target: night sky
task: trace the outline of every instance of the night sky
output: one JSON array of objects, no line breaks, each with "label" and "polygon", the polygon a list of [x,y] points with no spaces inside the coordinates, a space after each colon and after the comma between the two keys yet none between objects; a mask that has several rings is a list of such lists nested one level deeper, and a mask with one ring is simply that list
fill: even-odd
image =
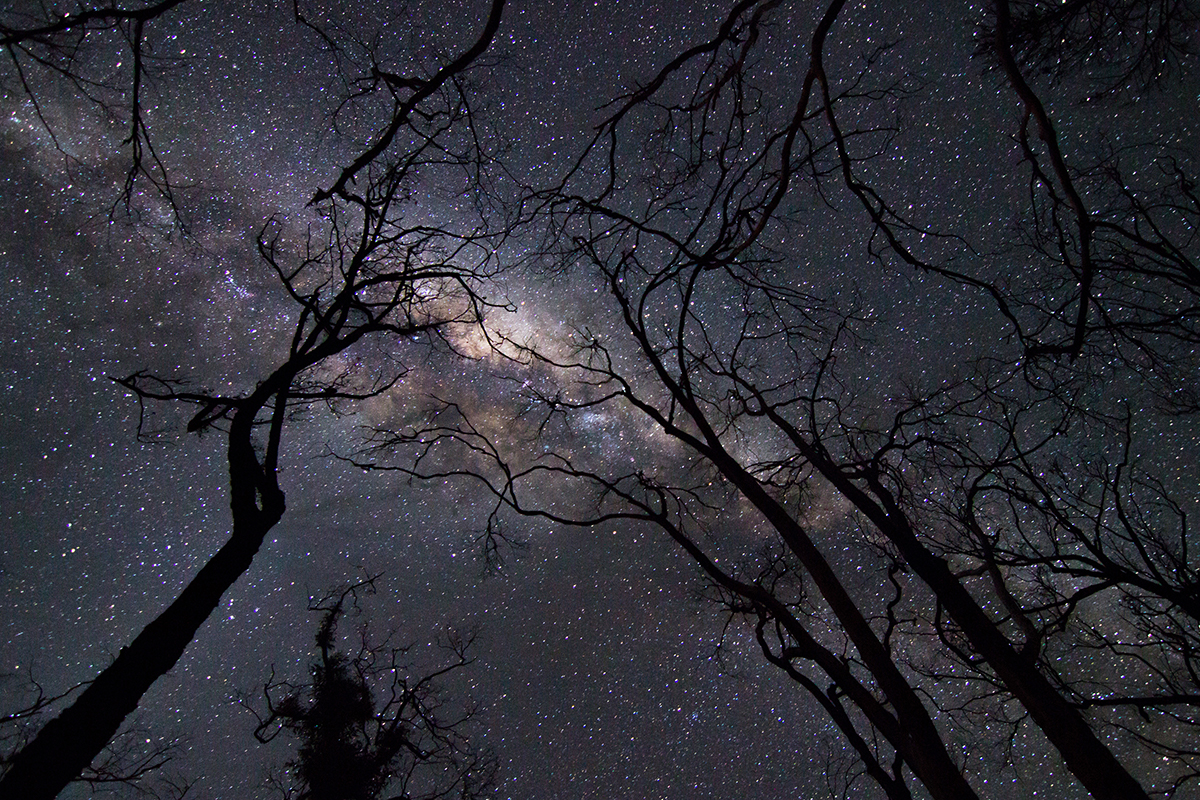
[{"label": "night sky", "polygon": [[[46,82],[39,97],[58,146],[6,72],[0,122],[0,371],[0,684],[6,708],[21,701],[27,675],[54,692],[94,675],[175,595],[229,534],[225,437],[187,435],[183,412],[150,408],[151,442],[137,440],[138,403],[108,378],[142,369],[183,376],[210,387],[235,386],[259,373],[292,323],[287,306],[254,251],[254,235],[269,215],[302,220],[308,200],[354,152],[328,129],[339,91],[329,63],[283,5],[185,4],[152,26],[153,64],[146,100],[152,139],[175,181],[187,236],[144,182],[132,225],[120,207],[109,217],[127,165],[123,119],[105,119],[62,84]],[[369,573],[383,576],[353,624],[412,643],[417,665],[437,663],[436,639],[449,629],[478,630],[474,664],[447,688],[480,706],[480,736],[500,759],[501,798],[822,798],[843,754],[838,734],[804,693],[761,659],[747,630],[723,628],[694,568],[659,531],[629,527],[576,529],[517,522],[526,549],[507,551],[500,571],[487,570],[475,539],[492,504],[464,484],[423,484],[357,470],[323,454],[352,451],[362,423],[381,421],[412,397],[470,395],[477,408],[511,412],[511,385],[496,381],[487,363],[426,354],[416,345],[404,356],[411,371],[387,400],[346,418],[317,413],[289,424],[281,477],[289,508],[246,575],[230,591],[175,668],[144,697],[136,722],[152,741],[182,740],[168,773],[196,783],[189,798],[268,797],[267,770],[279,770],[291,753],[285,737],[261,746],[239,695],[257,697],[269,674],[304,679],[317,617],[305,609],[310,596]],[[921,88],[898,109],[907,131],[892,157],[870,167],[874,179],[899,191],[918,216],[986,243],[1023,187],[1011,134],[1018,114],[996,75],[970,56],[978,5],[856,5],[843,11],[830,41],[831,70],[851,66],[876,46],[896,41],[879,68]],[[485,66],[475,74],[491,123],[513,141],[506,164],[521,183],[553,182],[585,144],[602,103],[651,76],[672,54],[713,33],[723,14],[705,5],[620,1],[541,3],[514,0]],[[812,205],[806,281],[860,291],[884,334],[860,370],[865,380],[901,382],[955,368],[991,317],[982,297],[947,297],[930,279],[863,258],[863,219]],[[591,287],[582,279],[513,275],[505,284],[521,315],[497,324],[549,338],[592,319]],[[1082,797],[1083,792],[1035,742],[1016,748],[1017,769],[990,775],[979,750],[951,735],[960,756],[982,773],[977,787],[994,797]],[[417,3],[394,24],[397,45],[452,53],[477,36],[487,4]],[[816,8],[803,2],[778,16],[774,91],[783,95],[797,83]],[[636,425],[610,415],[569,446],[620,458]],[[1158,106],[1128,106],[1129,129],[1145,131],[1186,109],[1196,94],[1180,91]],[[449,220],[462,212],[453,187],[423,185],[411,213]],[[375,31],[397,8],[380,2],[363,9],[327,10],[329,19]],[[117,43],[97,41],[88,68],[117,81],[129,55]],[[1192,434],[1179,429],[1167,451],[1186,454]],[[865,778],[854,791],[874,796]]]}]

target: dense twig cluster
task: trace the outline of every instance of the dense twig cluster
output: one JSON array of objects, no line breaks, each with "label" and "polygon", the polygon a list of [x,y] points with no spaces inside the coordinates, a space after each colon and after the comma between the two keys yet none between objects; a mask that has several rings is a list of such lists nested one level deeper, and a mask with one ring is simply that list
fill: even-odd
[{"label": "dense twig cluster", "polygon": [[[113,379],[142,403],[168,403],[196,409],[187,426],[190,431],[220,430],[227,439],[232,535],[173,602],[63,711],[13,756],[0,782],[0,796],[25,798],[52,797],[89,766],[152,684],[174,665],[224,592],[248,569],[265,536],[284,514],[285,504],[279,473],[288,421],[296,411],[320,404],[333,411],[388,391],[404,373],[403,352],[417,340],[447,344],[454,328],[478,326],[490,304],[480,289],[494,276],[494,242],[484,220],[459,228],[409,221],[403,212],[409,186],[417,170],[475,174],[490,157],[466,127],[462,75],[487,47],[494,33],[495,18],[479,39],[439,72],[433,83],[414,77],[411,83],[420,88],[381,122],[385,131],[330,192],[313,201],[317,218],[299,242],[287,240],[278,221],[267,222],[257,238],[257,253],[292,305],[292,332],[276,352],[264,352],[265,371],[241,392],[194,391],[181,379],[141,372]],[[14,46],[36,41],[59,47],[62,36],[89,31],[94,15],[84,12],[63,22],[9,34]],[[352,192],[347,187],[356,176],[360,187]],[[114,11],[116,26],[126,18]],[[371,344],[369,359],[360,353]]]},{"label": "dense twig cluster", "polygon": [[[887,113],[910,87],[873,72],[833,77],[826,66],[844,5],[833,1],[816,21],[790,104],[754,72],[783,46],[763,32],[777,3],[736,4],[714,38],[683,52],[642,88],[619,100],[562,184],[533,198],[553,231],[546,250],[564,270],[604,285],[614,320],[604,335],[581,331],[567,355],[532,342],[506,343],[537,419],[529,428],[539,455],[477,426],[456,404],[440,405],[424,427],[380,432],[358,462],[427,477],[468,476],[490,489],[503,511],[583,525],[638,519],[662,528],[701,567],[730,615],[748,618],[764,656],[807,690],[837,725],[865,771],[888,797],[909,797],[909,771],[934,798],[973,797],[979,788],[944,736],[949,722],[972,732],[1038,727],[1078,781],[1095,797],[1146,797],[1142,783],[1169,794],[1200,777],[1194,746],[1198,575],[1184,498],[1132,451],[1166,410],[1194,415],[1195,197],[1188,169],[1166,149],[1115,154],[1090,167],[1070,155],[1023,63],[1037,59],[1030,6],[1023,8],[1018,35],[1005,1],[987,24],[985,52],[1023,109],[1016,136],[1031,184],[1016,243],[995,257],[974,248],[972,231],[934,230],[899,212],[901,189],[871,183],[872,165],[906,134]],[[792,215],[816,197],[840,220],[847,197],[866,213],[866,255],[931,272],[964,301],[981,291],[1006,328],[980,348],[976,362],[932,388],[869,389],[870,318],[804,273],[806,229]],[[554,442],[586,416],[604,413],[654,431],[635,471]],[[1129,69],[1186,54],[1174,35],[1143,39]],[[1124,179],[1120,159],[1144,159],[1165,178],[1155,198]],[[1153,775],[1116,755],[1107,738],[1112,734],[1157,756]],[[1107,27],[1126,24],[1108,5],[1079,3],[1071,13],[1098,15]],[[834,521],[815,518],[816,500],[832,496],[842,510]],[[746,550],[746,527],[775,542],[757,556]],[[1105,393],[1104,380],[1120,382],[1126,402]],[[586,505],[544,501],[562,495],[586,499]]]},{"label": "dense twig cluster", "polygon": [[260,716],[254,736],[266,744],[284,731],[300,741],[296,756],[287,764],[296,786],[288,795],[310,800],[375,800],[382,795],[424,800],[483,797],[492,789],[496,771],[495,759],[472,742],[468,730],[474,713],[468,706],[452,714],[440,684],[451,674],[473,663],[467,652],[474,638],[450,634],[443,643],[450,662],[417,676],[407,660],[409,648],[371,642],[364,628],[359,650],[353,656],[338,648],[337,625],[345,614],[348,599],[357,609],[358,593],[374,590],[375,577],[310,602],[310,609],[322,613],[316,639],[320,658],[311,666],[311,683],[297,684],[273,679],[264,686],[266,713]]},{"label": "dense twig cluster", "polygon": [[[484,548],[496,554],[513,515],[588,527],[618,521],[656,526],[698,565],[730,624],[745,622],[762,656],[789,676],[831,719],[858,768],[886,797],[976,798],[1021,729],[1036,728],[1073,779],[1098,799],[1172,796],[1199,781],[1200,573],[1191,521],[1196,489],[1157,462],[1154,440],[1176,421],[1194,425],[1200,308],[1194,149],[1185,120],[1152,142],[1119,129],[1130,92],[1166,92],[1191,58],[1195,3],[1081,0],[1058,3],[995,1],[963,48],[964,70],[980,71],[1011,110],[1016,170],[997,170],[996,196],[1016,198],[1001,222],[960,211],[957,224],[932,224],[882,166],[921,137],[904,112],[927,88],[876,42],[853,69],[839,37],[848,16],[876,13],[833,0],[810,20],[780,0],[738,0],[708,38],[682,50],[639,87],[616,98],[559,183],[529,191],[500,234],[521,239],[544,269],[602,291],[592,322],[565,342],[510,337],[484,325],[498,239],[487,226],[452,228],[407,222],[399,212],[412,178],[434,166],[453,169],[486,208],[491,160],[463,74],[491,45],[504,5],[494,1],[477,41],[433,70],[406,72],[294,12],[346,69],[347,108],[385,108],[333,182],[313,195],[322,223],[298,246],[272,221],[259,235],[258,252],[295,308],[295,324],[275,366],[242,393],[195,391],[173,379],[138,372],[117,381],[141,400],[191,406],[189,429],[228,435],[234,537],[168,612],[174,644],[134,692],[124,687],[165,641],[157,620],[92,686],[114,677],[127,700],[79,757],[92,758],[154,678],[168,668],[285,510],[277,473],[286,421],[295,410],[322,404],[334,411],[392,391],[404,368],[399,360],[342,358],[370,338],[399,359],[400,343],[419,335],[455,346],[449,328],[474,325],[513,391],[512,425],[490,430],[465,398],[438,399],[424,422],[407,429],[374,428],[364,446],[337,454],[365,469],[470,481],[494,497]],[[363,767],[360,796],[376,796],[403,752],[417,765],[459,752],[453,730],[435,719],[422,684],[395,683],[381,713],[369,689],[381,652],[344,656],[332,644],[345,596],[326,607],[313,683],[269,695],[265,728],[282,725],[304,741],[295,774],[316,798],[326,773],[304,771],[326,758]],[[920,382],[872,363],[874,339],[900,335],[880,327],[868,276],[892,269],[918,274],[931,299],[979,311],[968,360]],[[9,48],[49,44],[92,23],[82,15],[7,35]],[[597,417],[622,428],[622,459],[577,442]],[[1093,147],[1061,133],[1069,114],[1118,128]],[[964,762],[956,735],[1003,737],[999,758]],[[821,250],[825,238],[860,229],[836,255]],[[47,737],[88,727],[71,720],[46,726]],[[936,330],[906,350],[945,346]],[[86,767],[86,759],[59,769],[62,783]],[[450,772],[464,777],[475,768],[450,758]],[[771,66],[790,63],[786,81]]]}]

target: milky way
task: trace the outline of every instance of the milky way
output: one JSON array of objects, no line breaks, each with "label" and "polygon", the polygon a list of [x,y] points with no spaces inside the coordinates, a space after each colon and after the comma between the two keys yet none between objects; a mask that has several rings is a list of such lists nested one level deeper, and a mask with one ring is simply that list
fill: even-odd
[{"label": "milky way", "polygon": [[[132,222],[116,199],[127,158],[121,126],[50,80],[42,97],[54,140],[8,74],[1,106],[0,359],[4,392],[0,404],[0,670],[6,705],[20,704],[28,675],[53,692],[92,677],[169,601],[228,535],[229,516],[222,437],[184,435],[185,418],[170,409],[152,409],[138,440],[139,404],[108,378],[147,368],[215,389],[243,388],[287,341],[291,309],[255,252],[254,237],[270,216],[298,236],[311,219],[307,201],[352,156],[353,118],[341,137],[330,130],[341,91],[330,56],[281,9],[217,3],[183,8],[153,25],[156,63],[147,90],[150,132],[177,190],[186,233],[151,186],[139,185]],[[825,796],[829,758],[842,759],[842,742],[811,700],[761,660],[749,632],[723,628],[691,564],[658,532],[629,525],[582,530],[532,522],[516,532],[529,548],[506,553],[501,571],[488,574],[475,541],[494,502],[462,483],[422,484],[357,470],[326,455],[352,451],[362,425],[396,421],[430,394],[467,397],[471,409],[501,426],[518,409],[512,365],[494,364],[475,332],[457,342],[473,362],[400,344],[395,354],[410,370],[393,392],[346,418],[317,413],[290,425],[282,474],[289,509],[252,566],[205,625],[179,664],[144,697],[137,722],[149,740],[182,740],[170,772],[195,783],[193,798],[271,797],[263,779],[291,755],[282,739],[266,747],[253,741],[254,718],[236,699],[257,694],[271,673],[302,680],[313,653],[308,597],[367,573],[381,573],[380,590],[365,606],[373,629],[390,630],[425,654],[446,629],[477,629],[476,662],[452,689],[480,705],[483,737],[499,756],[502,797],[535,798]],[[648,79],[669,56],[712,33],[721,18],[703,7],[605,2],[512,3],[480,83],[492,124],[511,139],[510,168],[521,182],[539,186],[557,178],[586,143],[602,103]],[[965,5],[950,11],[849,8],[836,30],[832,62],[851,66],[877,46],[899,37],[883,68],[924,88],[899,113],[925,124],[904,157],[880,162],[876,180],[906,187],[906,202],[953,231],[1010,202],[986,177],[1015,167],[1010,108],[996,100],[998,79],[970,58],[974,10]],[[868,380],[899,364],[913,380],[954,368],[988,310],[981,299],[950,309],[919,275],[880,270],[844,254],[862,246],[862,229],[836,222],[791,245],[805,253],[797,284],[845,285],[888,331],[861,370]],[[540,338],[551,351],[572,328],[612,324],[592,307],[599,288],[579,278],[539,274],[505,279],[516,314],[496,313],[495,326],[517,341]],[[393,44],[432,62],[475,37],[486,3],[417,4]],[[662,445],[651,430],[606,408],[593,411],[564,446],[618,461]],[[1020,773],[1004,772],[996,796],[1081,792],[1035,744],[1019,753]],[[780,20],[778,81],[781,96],[793,87],[814,15],[806,5]],[[455,188],[430,184],[415,189],[412,213],[439,222],[464,217]],[[393,11],[384,2],[326,21],[375,31]],[[115,80],[129,67],[119,42],[96,49],[91,67]],[[821,497],[809,522],[830,531],[847,512]],[[816,197],[793,213],[826,223]]]}]

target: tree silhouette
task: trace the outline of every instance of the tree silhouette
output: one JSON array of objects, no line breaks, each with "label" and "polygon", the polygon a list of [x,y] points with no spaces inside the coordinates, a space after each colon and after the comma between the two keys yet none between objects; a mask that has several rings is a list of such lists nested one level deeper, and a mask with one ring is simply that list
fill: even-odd
[{"label": "tree silhouette", "polygon": [[[1036,91],[1023,72],[1058,46],[1037,39],[1052,29],[1050,5],[1023,5],[1019,44],[1008,2],[1000,0],[981,29],[978,52],[1019,105],[1016,144],[1026,173],[1002,176],[1028,185],[1028,206],[1013,208],[1012,240],[995,245],[993,222],[963,212],[964,230],[920,222],[881,162],[913,133],[895,110],[922,87],[883,66],[888,48],[867,53],[858,72],[831,72],[840,20],[853,12],[835,0],[814,20],[804,53],[795,53],[795,19],[778,23],[776,3],[736,3],[715,36],[681,52],[651,79],[617,100],[563,182],[531,198],[549,225],[545,261],[610,302],[564,344],[511,338],[503,348],[522,392],[527,428],[501,431],[479,425],[468,402],[443,402],[411,430],[381,430],[356,463],[433,479],[459,476],[479,482],[497,497],[492,526],[511,512],[580,526],[642,520],[663,530],[700,566],[728,614],[748,619],[762,653],[812,695],[840,729],[867,773],[889,797],[908,797],[908,771],[936,798],[972,797],[979,788],[944,734],[951,725],[973,736],[1035,725],[1077,781],[1097,799],[1173,794],[1200,777],[1194,742],[1200,696],[1195,667],[1197,567],[1187,513],[1195,489],[1155,475],[1153,459],[1132,456],[1137,441],[1194,414],[1196,201],[1189,157],[1160,140],[1092,160],[1071,156],[1039,91],[1089,92],[1097,81],[1118,109],[1122,101],[1084,55]],[[973,359],[914,382],[898,364],[894,379],[876,369],[872,337],[895,338],[898,331],[872,329],[871,294],[821,272],[819,238],[856,225],[865,231],[849,263],[919,269],[934,306],[982,308]],[[1182,3],[1162,41],[1134,33],[1144,3],[1070,3],[1070,31],[1089,30],[1078,15],[1094,15],[1115,40],[1128,24],[1135,41],[1124,76],[1161,74],[1164,60],[1188,57],[1178,33],[1195,9]],[[620,428],[626,458],[604,459],[587,429],[599,417]],[[802,66],[786,87],[771,79],[781,49]],[[1128,178],[1121,160],[1163,177],[1151,190]]]},{"label": "tree silhouette", "polygon": [[[97,3],[91,6],[83,4],[65,14],[44,4],[24,6],[16,4],[0,17],[0,45],[6,50],[20,92],[30,101],[37,120],[50,137],[57,151],[69,160],[74,160],[60,143],[55,124],[46,116],[39,98],[49,82],[66,82],[76,94],[111,116],[127,119],[123,145],[128,148],[130,158],[119,199],[130,208],[138,179],[146,181],[173,208],[179,221],[175,189],[164,162],[151,139],[142,95],[151,66],[161,59],[147,43],[147,28],[182,5],[186,0],[160,0],[146,4]],[[88,64],[87,52],[100,48],[98,38],[128,49],[128,76],[124,85]]]},{"label": "tree silhouette", "polygon": [[471,663],[466,653],[472,640],[451,635],[444,646],[452,661],[416,678],[403,662],[409,649],[369,644],[364,629],[361,649],[352,656],[338,650],[336,630],[349,598],[356,604],[358,591],[373,590],[373,579],[330,594],[309,606],[322,614],[316,638],[320,658],[311,665],[311,684],[300,685],[271,681],[265,688],[267,711],[255,733],[260,741],[269,742],[284,730],[300,742],[296,756],[287,766],[295,781],[295,796],[304,800],[376,800],[385,792],[398,798],[484,797],[492,788],[496,767],[493,757],[472,743],[466,730],[473,716],[469,709],[449,719],[438,681]]},{"label": "tree silhouette", "polygon": [[[85,785],[94,790],[118,786],[130,787],[144,796],[163,798],[182,798],[191,786],[177,775],[170,774],[168,766],[175,758],[180,747],[179,740],[154,740],[152,731],[141,724],[123,727],[98,756],[72,783]],[[29,677],[18,679],[17,675],[4,675],[6,681],[18,681],[24,705],[0,718],[0,769],[6,768],[11,754],[22,749],[39,719],[77,693],[87,684],[80,684],[51,697],[39,682]]]},{"label": "tree silhouette", "polygon": [[276,363],[240,394],[191,389],[183,380],[140,372],[113,379],[142,403],[174,403],[195,408],[188,431],[219,430],[226,436],[233,530],[228,540],[169,605],[71,703],[12,758],[0,782],[0,798],[51,798],[89,766],[155,681],[173,667],[227,589],[248,569],[266,534],[285,513],[285,499],[278,475],[288,420],[300,410],[322,406],[331,410],[384,394],[405,372],[397,353],[362,368],[353,357],[378,340],[444,342],[453,327],[478,325],[488,304],[479,289],[495,273],[490,238],[482,220],[473,227],[449,228],[406,222],[401,209],[415,170],[445,170],[477,181],[489,158],[474,130],[463,74],[486,49],[497,31],[504,2],[497,0],[479,38],[431,77],[381,73],[373,78],[375,90],[392,99],[392,110],[376,135],[336,182],[313,202],[321,217],[300,242],[289,242],[278,220],[266,223],[257,240],[258,253],[294,305],[294,328]]},{"label": "tree silhouette", "polygon": [[[1197,499],[1194,467],[1166,465],[1168,438],[1195,431],[1200,363],[1200,212],[1194,114],[1141,127],[1130,98],[1168,100],[1193,73],[1197,5],[1189,0],[995,0],[974,22],[953,72],[986,85],[957,110],[991,146],[989,171],[967,175],[930,145],[924,116],[938,88],[893,41],[856,45],[850,29],[899,13],[831,0],[811,15],[778,0],[736,0],[711,36],[666,58],[662,68],[614,100],[559,182],[527,191],[517,220],[489,221],[490,154],[465,77],[495,39],[504,4],[496,0],[477,39],[433,68],[397,68],[374,50],[293,11],[343,69],[347,98],[333,121],[359,133],[334,179],[311,194],[319,222],[298,238],[278,219],[262,227],[257,252],[293,306],[289,334],[254,380],[227,392],[196,388],[176,377],[139,372],[115,379],[146,408],[162,402],[190,408],[189,430],[226,436],[233,534],[181,595],[13,759],[0,784],[2,797],[51,797],[89,766],[153,682],[170,668],[286,510],[279,471],[290,421],[309,410],[341,411],[391,391],[404,372],[401,348],[414,338],[453,350],[455,328],[469,327],[495,348],[490,365],[514,390],[500,401],[450,387],[412,428],[374,430],[365,446],[339,453],[368,470],[394,470],[424,479],[463,478],[495,497],[485,547],[493,553],[514,515],[589,527],[621,521],[656,527],[696,564],[722,614],[748,631],[760,653],[822,707],[873,784],[889,798],[980,796],[987,772],[1004,769],[1015,733],[1030,728],[1094,798],[1172,797],[1200,782],[1200,573],[1191,521]],[[413,684],[395,684],[382,712],[370,683],[381,653],[368,648],[351,658],[334,647],[344,595],[325,607],[312,683],[268,696],[268,722],[302,740],[293,772],[303,792],[323,797],[338,763],[338,792],[370,798],[417,765],[444,764],[453,792],[474,791],[474,766]],[[21,70],[35,64],[91,90],[70,68],[73,53],[96,32],[121,36],[134,55],[131,89],[97,98],[131,110],[132,180],[141,174],[170,190],[139,110],[144,28],[175,4],[105,5],[0,25],[23,92],[36,101],[38,85]],[[600,299],[567,338],[517,337],[485,323],[500,244],[518,235],[536,270],[523,280],[562,279]],[[471,194],[479,221],[450,227],[404,218],[414,179],[445,170]],[[903,302],[916,300],[927,315],[909,330],[889,324]],[[965,758],[955,740],[1000,739],[998,753]]]}]

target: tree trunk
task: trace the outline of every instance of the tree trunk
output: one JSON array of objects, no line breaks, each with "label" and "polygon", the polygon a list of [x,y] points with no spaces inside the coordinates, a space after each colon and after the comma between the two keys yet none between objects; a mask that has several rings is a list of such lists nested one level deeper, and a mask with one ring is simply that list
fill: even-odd
[{"label": "tree trunk", "polygon": [[935,593],[972,645],[994,670],[1005,686],[1020,702],[1063,758],[1068,768],[1097,800],[1149,800],[1148,794],[1096,735],[1077,708],[1066,701],[1032,661],[1022,657],[953,574],[943,560],[927,550],[905,523],[890,522],[884,532],[897,546],[912,568]]},{"label": "tree trunk", "polygon": [[878,530],[894,544],[917,575],[932,590],[975,649],[993,669],[1007,690],[1019,701],[1064,760],[1068,768],[1096,800],[1149,800],[1148,794],[1092,730],[1077,708],[1068,703],[1032,661],[1023,658],[951,571],[945,561],[923,545],[894,497],[878,478],[868,479],[872,496],[845,476],[830,458],[808,442],[778,414],[771,414],[771,418],[789,437],[798,449],[835,488],[873,523]]},{"label": "tree trunk", "polygon": [[935,800],[964,800],[978,797],[946,749],[940,734],[920,699],[882,644],[828,562],[803,529],[777,501],[733,458],[714,444],[708,455],[718,468],[765,517],[803,565],[890,703],[901,726],[899,741],[893,743]]},{"label": "tree trunk", "polygon": [[55,797],[96,758],[153,683],[173,667],[201,626],[218,604],[223,593],[248,569],[266,534],[283,515],[282,494],[276,502],[252,515],[251,520],[235,520],[232,536],[192,580],[175,601],[155,619],[116,658],[65,711],[49,723],[13,758],[10,768],[0,781],[1,800],[49,800]]}]

